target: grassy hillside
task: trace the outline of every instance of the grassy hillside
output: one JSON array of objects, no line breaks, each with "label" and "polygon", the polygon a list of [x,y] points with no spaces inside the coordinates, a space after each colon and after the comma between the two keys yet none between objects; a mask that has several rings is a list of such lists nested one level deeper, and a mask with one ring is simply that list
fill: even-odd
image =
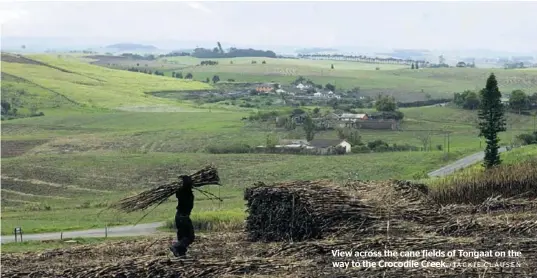
[{"label": "grassy hillside", "polygon": [[[21,58],[2,53],[2,73],[7,75],[6,84],[2,86],[2,90],[10,91],[8,85],[15,89],[24,89],[33,95],[38,95],[42,97],[40,101],[45,108],[64,105],[56,99],[61,98],[72,104],[79,106],[114,109],[135,106],[176,105],[172,101],[156,98],[146,93],[157,91],[171,91],[212,89],[210,85],[194,81],[180,80],[170,78],[110,69],[88,64],[80,61],[73,57],[57,55],[33,55],[26,58]],[[31,100],[23,100],[27,103]]]}]

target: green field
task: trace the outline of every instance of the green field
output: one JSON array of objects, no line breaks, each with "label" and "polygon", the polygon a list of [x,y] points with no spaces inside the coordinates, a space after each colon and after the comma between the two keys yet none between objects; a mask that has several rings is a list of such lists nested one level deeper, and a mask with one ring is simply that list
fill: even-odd
[{"label": "green field", "polygon": [[[2,98],[12,98],[17,89],[25,89],[29,94],[20,97],[24,110],[35,104],[46,116],[2,121],[2,234],[10,234],[14,226],[21,226],[26,233],[93,228],[136,222],[144,213],[124,214],[102,210],[113,201],[153,185],[173,179],[179,174],[194,171],[209,163],[216,163],[224,185],[220,187],[210,187],[209,191],[224,198],[224,203],[212,201],[199,194],[193,217],[200,227],[210,223],[236,224],[242,221],[244,214],[243,189],[257,181],[272,182],[301,179],[383,179],[394,178],[411,179],[461,157],[483,149],[475,127],[476,112],[447,107],[426,107],[401,109],[405,116],[401,131],[361,130],[360,134],[365,142],[381,139],[391,144],[421,145],[420,136],[430,132],[433,146],[429,152],[403,152],[356,154],[329,157],[317,156],[262,154],[209,154],[207,148],[243,144],[253,146],[264,145],[269,134],[282,138],[303,138],[303,130],[285,131],[240,120],[250,112],[236,109],[220,110],[197,109],[194,104],[150,96],[150,92],[171,90],[176,91],[210,88],[208,84],[110,69],[88,64],[74,57],[51,55],[37,55],[30,58],[43,63],[2,62]],[[377,70],[366,68],[374,65],[334,61],[335,71],[345,71],[349,80],[360,83],[360,74],[375,76],[370,82],[376,86],[398,86],[402,74],[407,86],[416,86],[412,80],[423,78],[428,74],[403,69]],[[281,60],[267,59],[267,64],[250,65],[248,59],[236,59],[232,65],[206,66],[203,70],[220,67],[239,81],[234,71],[246,72],[255,78],[267,78],[261,72],[249,67],[286,67],[299,69],[305,73],[319,71],[332,62],[323,61]],[[533,130],[533,117],[508,114],[508,131],[501,134],[502,144],[510,143],[515,135]],[[175,203],[172,199],[145,217],[143,222],[164,221],[173,216]],[[483,86],[485,77],[464,77],[451,71],[451,79],[462,83],[442,81],[436,85],[464,86],[465,82]],[[443,131],[451,131],[449,157],[445,158],[445,150],[437,150],[435,146],[444,144]],[[337,138],[335,130],[317,133],[316,138]],[[196,62],[188,60],[182,61],[185,67]],[[163,112],[165,107],[174,108],[176,112]],[[431,75],[435,70],[423,70]],[[505,71],[510,74],[520,74],[514,71]],[[283,77],[294,80],[295,76]]]},{"label": "green field", "polygon": [[[454,92],[461,92],[468,89],[481,89],[488,75],[493,72],[497,75],[500,88],[505,94],[517,89],[522,89],[529,93],[537,92],[537,71],[530,69],[513,70],[474,68],[424,68],[417,70],[411,70],[407,65],[379,64],[343,61],[267,58],[253,57],[206,59],[184,56],[182,57],[166,57],[151,61],[145,67],[146,62],[135,60],[123,60],[115,67],[124,68],[131,67],[163,71],[166,75],[171,76],[173,72],[192,73],[195,80],[203,81],[217,74],[222,82],[232,79],[238,82],[278,82],[284,84],[292,82],[299,76],[303,76],[312,80],[317,84],[331,83],[344,90],[359,87],[362,93],[372,95],[379,93],[385,93],[392,94],[401,101],[423,100],[426,93],[434,97],[452,97]],[[206,60],[217,61],[219,65],[201,66],[200,62]],[[106,66],[106,58],[99,64]],[[335,69],[330,69],[333,63]],[[256,60],[256,64],[251,63]]]},{"label": "green field", "polygon": [[[177,69],[165,71],[170,76],[172,71],[185,73],[190,72],[194,75],[195,80],[211,79],[213,75],[218,75],[222,81],[233,79],[238,82],[264,82],[271,81],[283,83],[293,82],[299,75],[310,79],[318,84],[334,83],[337,88],[348,89],[355,87],[360,87],[361,91],[368,94],[373,94],[381,92],[392,94],[402,101],[423,99],[425,92],[435,97],[452,97],[454,92],[461,92],[467,89],[478,89],[482,88],[486,79],[491,72],[495,72],[498,77],[499,88],[504,92],[510,92],[516,89],[520,89],[530,92],[537,92],[537,72],[529,70],[515,70],[467,68],[428,68],[413,70],[404,65],[376,64],[342,61],[254,58],[212,59],[198,59],[189,57],[166,58],[166,63],[175,62],[183,65]],[[219,61],[219,65],[209,66],[200,66],[199,63],[203,60]],[[334,69],[329,68],[334,63]],[[250,64],[254,60],[258,63]],[[263,59],[267,64],[262,64]],[[381,70],[375,70],[378,66]]]}]

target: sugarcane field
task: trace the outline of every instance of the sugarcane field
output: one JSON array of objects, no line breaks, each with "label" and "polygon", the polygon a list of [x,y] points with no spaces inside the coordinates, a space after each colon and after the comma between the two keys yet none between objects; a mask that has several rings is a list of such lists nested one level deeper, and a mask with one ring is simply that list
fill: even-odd
[{"label": "sugarcane field", "polygon": [[0,147],[0,277],[11,278],[250,278],[333,278],[370,277],[537,278],[537,35],[537,2],[463,2],[287,1],[173,1],[0,1],[1,136]]}]

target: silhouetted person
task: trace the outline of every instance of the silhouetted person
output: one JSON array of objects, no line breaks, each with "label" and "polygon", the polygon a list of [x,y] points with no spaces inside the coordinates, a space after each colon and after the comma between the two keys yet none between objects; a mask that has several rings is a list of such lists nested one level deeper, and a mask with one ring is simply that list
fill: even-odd
[{"label": "silhouetted person", "polygon": [[172,245],[170,249],[176,257],[185,255],[189,245],[193,242],[195,238],[193,226],[190,216],[194,203],[194,196],[192,190],[193,184],[192,179],[188,176],[183,175],[179,177],[182,179],[182,186],[177,190],[176,195],[178,202],[177,209],[176,207],[175,223],[177,230],[177,242]]}]

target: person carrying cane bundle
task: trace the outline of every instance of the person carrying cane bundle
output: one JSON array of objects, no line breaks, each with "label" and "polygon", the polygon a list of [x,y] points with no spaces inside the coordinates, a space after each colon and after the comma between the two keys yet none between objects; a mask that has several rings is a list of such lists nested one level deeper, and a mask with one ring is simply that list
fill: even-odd
[{"label": "person carrying cane bundle", "polygon": [[192,190],[193,182],[190,176],[183,175],[179,177],[182,179],[182,186],[176,191],[176,196],[178,203],[176,208],[175,221],[177,232],[177,241],[170,248],[175,257],[184,256],[186,253],[190,244],[194,241],[195,235],[192,222],[190,216],[194,203],[194,195]]}]

